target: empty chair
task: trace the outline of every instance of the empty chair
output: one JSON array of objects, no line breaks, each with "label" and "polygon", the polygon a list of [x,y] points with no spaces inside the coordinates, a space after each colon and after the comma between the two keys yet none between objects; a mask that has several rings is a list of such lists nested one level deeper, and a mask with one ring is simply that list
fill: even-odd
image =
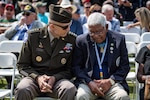
[{"label": "empty chair", "polygon": [[5,34],[0,34],[0,42],[5,40],[9,40],[5,37]]},{"label": "empty chair", "polygon": [[[14,86],[14,82],[15,74],[20,74],[16,72],[16,66],[17,60],[16,56],[12,53],[0,53],[0,69],[1,67],[0,72],[0,76],[12,76],[11,89],[0,89],[0,99],[6,97],[4,96],[10,95],[10,100],[12,100]],[[8,69],[5,69],[6,68]]]},{"label": "empty chair", "polygon": [[1,41],[0,44],[0,52],[15,52],[20,53],[23,43],[23,41],[13,41],[9,40],[7,41]]},{"label": "empty chair", "polygon": [[133,21],[123,21],[123,26],[126,26],[133,23]]},{"label": "empty chair", "polygon": [[146,32],[142,33],[141,37],[141,41],[150,41],[150,32]]},{"label": "empty chair", "polygon": [[125,35],[126,42],[127,41],[133,42],[137,44],[140,43],[141,39],[140,41],[140,35],[135,33],[123,33],[121,34]]},{"label": "empty chair", "polygon": [[136,26],[137,27],[129,28],[129,29],[125,27],[127,26],[121,26],[120,29],[121,33],[135,33],[140,35],[141,30],[140,27]]},{"label": "empty chair", "polygon": [[[127,41],[126,44],[128,52],[129,61],[130,67],[131,68],[129,73],[128,74],[126,78],[127,81],[131,81],[133,83],[131,84],[136,84],[136,74],[137,70],[136,66],[135,57],[137,53],[137,47],[135,43],[133,42],[131,42]],[[133,94],[137,93],[136,92],[136,85],[134,85],[133,88]],[[134,94],[132,99],[136,99],[134,97]]]}]

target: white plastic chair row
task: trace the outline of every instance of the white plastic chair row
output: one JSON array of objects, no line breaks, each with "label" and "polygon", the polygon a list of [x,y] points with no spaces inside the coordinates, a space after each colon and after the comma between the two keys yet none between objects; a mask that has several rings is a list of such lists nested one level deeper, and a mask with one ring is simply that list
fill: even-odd
[{"label": "white plastic chair row", "polygon": [[0,52],[13,52],[20,53],[23,43],[23,41],[14,41],[8,40],[6,41],[1,41],[0,44]]},{"label": "white plastic chair row", "polygon": [[125,37],[126,41],[128,41],[133,42],[137,44],[140,43],[141,39],[140,41],[140,35],[135,33],[120,33],[126,36]]},{"label": "white plastic chair row", "polygon": [[144,32],[146,33],[142,33],[141,37],[141,41],[150,41],[150,32]]},{"label": "white plastic chair row", "polygon": [[140,35],[141,30],[139,26],[138,26],[131,28],[128,29],[126,26],[122,26],[120,27],[121,33],[135,33]]},{"label": "white plastic chair row", "polygon": [[[135,59],[137,52],[137,46],[134,42],[128,41],[127,40],[126,44],[128,52],[129,59],[129,63],[133,65],[134,66],[129,66],[131,67],[130,71],[127,76],[126,79],[127,81],[131,81],[133,85],[133,94],[135,94],[136,94],[136,85],[133,84],[136,84],[136,75],[137,69]],[[133,95],[132,99],[135,99],[134,96],[135,95]]]},{"label": "white plastic chair row", "polygon": [[[0,89],[0,99],[4,98],[5,96],[10,95],[10,100],[12,100],[14,85],[14,79],[16,74],[18,74],[18,75],[20,74],[16,72],[16,64],[17,60],[16,56],[12,53],[0,53],[0,68],[3,68],[1,69],[0,70],[0,76],[12,76],[11,89]],[[11,68],[9,69],[2,69],[4,68]]]},{"label": "white plastic chair row", "polygon": [[16,55],[11,52],[18,53],[20,53],[23,43],[23,41],[18,41],[4,40],[6,41],[1,41],[0,44],[0,69],[1,67],[0,72],[0,76],[12,76],[12,78],[11,89],[0,89],[0,98],[3,98],[9,94],[10,94],[10,99],[12,100],[13,95],[14,83],[15,76],[19,76],[20,75],[16,67],[17,59]]}]

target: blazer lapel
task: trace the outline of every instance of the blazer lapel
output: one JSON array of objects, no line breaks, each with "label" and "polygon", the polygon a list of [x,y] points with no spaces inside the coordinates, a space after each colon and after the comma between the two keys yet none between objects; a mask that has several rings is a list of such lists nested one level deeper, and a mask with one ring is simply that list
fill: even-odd
[{"label": "blazer lapel", "polygon": [[108,33],[108,44],[107,48],[108,60],[109,64],[108,62],[108,68],[110,68],[112,63],[113,58],[112,60],[114,54],[114,50],[116,45],[116,42],[114,38]]},{"label": "blazer lapel", "polygon": [[94,66],[95,60],[94,60],[96,56],[94,46],[95,46],[94,42],[91,41],[90,36],[86,37],[89,39],[87,39],[88,41],[88,45],[87,43],[88,49],[89,54],[88,52],[89,55],[88,56],[88,59],[90,59],[91,67]]}]

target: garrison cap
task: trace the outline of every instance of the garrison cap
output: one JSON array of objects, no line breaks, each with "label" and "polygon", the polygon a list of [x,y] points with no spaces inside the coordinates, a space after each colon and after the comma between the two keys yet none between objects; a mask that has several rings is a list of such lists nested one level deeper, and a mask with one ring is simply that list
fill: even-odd
[{"label": "garrison cap", "polygon": [[64,7],[63,9],[60,5],[56,5],[52,4],[49,6],[50,15],[50,19],[57,22],[62,23],[69,23],[71,21],[72,17],[72,16],[71,12],[67,11]]}]

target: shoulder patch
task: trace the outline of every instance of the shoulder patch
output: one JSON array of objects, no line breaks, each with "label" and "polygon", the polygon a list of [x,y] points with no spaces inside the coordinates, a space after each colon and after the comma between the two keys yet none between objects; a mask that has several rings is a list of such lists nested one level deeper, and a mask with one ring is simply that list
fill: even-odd
[{"label": "shoulder patch", "polygon": [[70,32],[68,34],[73,36],[76,37],[78,36],[75,34],[76,33]]},{"label": "shoulder patch", "polygon": [[29,32],[30,34],[33,33],[40,32],[41,29],[40,28],[36,28],[34,29],[28,30],[28,34]]}]

